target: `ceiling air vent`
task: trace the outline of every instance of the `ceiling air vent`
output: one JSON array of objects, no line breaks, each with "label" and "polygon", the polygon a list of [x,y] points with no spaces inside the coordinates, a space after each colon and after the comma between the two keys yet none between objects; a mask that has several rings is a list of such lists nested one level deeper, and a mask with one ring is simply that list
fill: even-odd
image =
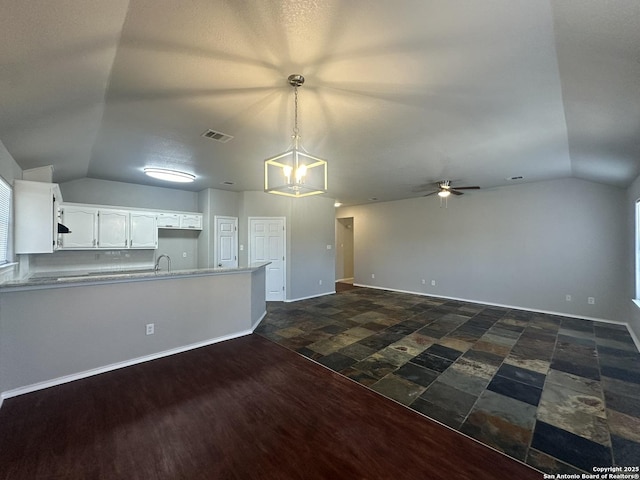
[{"label": "ceiling air vent", "polygon": [[209,129],[202,134],[203,137],[218,141],[222,143],[226,143],[235,137],[229,135]]}]

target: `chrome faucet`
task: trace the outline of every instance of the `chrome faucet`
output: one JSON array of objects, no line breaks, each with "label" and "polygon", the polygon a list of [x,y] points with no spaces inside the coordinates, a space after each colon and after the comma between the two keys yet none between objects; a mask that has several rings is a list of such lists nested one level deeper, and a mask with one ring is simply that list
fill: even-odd
[{"label": "chrome faucet", "polygon": [[155,273],[158,273],[160,268],[160,261],[163,257],[167,259],[167,272],[170,273],[171,271],[171,260],[169,256],[165,254],[161,254],[157,259],[154,269]]}]

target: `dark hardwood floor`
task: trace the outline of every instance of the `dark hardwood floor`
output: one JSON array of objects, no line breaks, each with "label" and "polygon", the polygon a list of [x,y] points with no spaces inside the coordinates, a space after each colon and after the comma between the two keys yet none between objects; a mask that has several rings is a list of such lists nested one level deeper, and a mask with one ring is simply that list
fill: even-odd
[{"label": "dark hardwood floor", "polygon": [[417,413],[255,334],[6,400],[0,410],[0,479],[65,479],[401,479],[540,479],[542,474],[426,418]]},{"label": "dark hardwood floor", "polygon": [[354,286],[353,283],[339,282],[335,282],[335,289],[337,293],[343,292],[356,289],[361,288],[361,287]]}]

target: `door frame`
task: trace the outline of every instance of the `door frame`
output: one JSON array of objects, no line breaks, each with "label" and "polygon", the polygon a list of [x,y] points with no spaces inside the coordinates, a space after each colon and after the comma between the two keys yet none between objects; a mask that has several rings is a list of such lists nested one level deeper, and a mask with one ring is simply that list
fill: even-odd
[{"label": "door frame", "polygon": [[[247,225],[248,227],[248,247],[249,251],[247,253],[248,263],[250,266],[253,262],[252,255],[252,237],[251,224],[252,220],[281,220],[283,225],[283,254],[284,258],[283,263],[283,296],[282,301],[286,301],[287,297],[287,266],[288,262],[287,243],[287,238],[286,217],[282,216],[249,216]],[[265,285],[265,291],[266,289],[266,283]]]}]

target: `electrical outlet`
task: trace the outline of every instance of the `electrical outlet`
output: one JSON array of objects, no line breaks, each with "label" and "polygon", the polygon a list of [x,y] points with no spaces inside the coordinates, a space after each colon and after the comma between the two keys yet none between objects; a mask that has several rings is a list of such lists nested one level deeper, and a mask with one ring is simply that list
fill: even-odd
[{"label": "electrical outlet", "polygon": [[332,245],[328,244],[327,246],[326,244],[326,249],[329,250],[331,250],[332,249]]},{"label": "electrical outlet", "polygon": [[565,299],[567,302],[571,302],[572,300],[572,296],[569,294],[567,294],[565,295]]},{"label": "electrical outlet", "polygon": [[323,283],[324,282],[320,279],[319,281],[319,285],[322,285]]},{"label": "electrical outlet", "polygon": [[375,274],[372,273],[371,276],[372,279],[375,279]]},{"label": "electrical outlet", "polygon": [[436,281],[434,280],[431,281],[431,286],[436,286]]},{"label": "electrical outlet", "polygon": [[187,252],[183,252],[182,255],[183,258],[186,258],[187,256]]},{"label": "electrical outlet", "polygon": [[595,298],[593,297],[588,297],[588,304],[592,305],[595,304]]},{"label": "electrical outlet", "polygon": [[154,323],[149,323],[151,324],[146,324],[146,335],[153,335],[154,333],[155,327]]},{"label": "electrical outlet", "polygon": [[425,285],[426,284],[426,280],[424,279],[422,279],[421,282],[422,285]]}]

